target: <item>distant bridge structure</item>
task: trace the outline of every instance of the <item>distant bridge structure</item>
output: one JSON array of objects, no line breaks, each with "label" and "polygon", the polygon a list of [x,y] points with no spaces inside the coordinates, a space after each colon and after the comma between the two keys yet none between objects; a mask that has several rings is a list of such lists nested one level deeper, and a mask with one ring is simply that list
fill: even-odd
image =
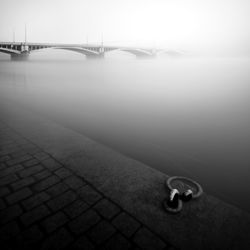
[{"label": "distant bridge structure", "polygon": [[111,51],[122,51],[130,53],[134,55],[139,58],[146,57],[153,57],[161,50],[157,50],[149,48],[127,47],[105,46],[101,45],[75,44],[63,44],[41,43],[29,43],[7,42],[0,42],[0,52],[5,53],[10,55],[12,60],[28,60],[29,54],[35,51],[47,49],[58,49],[71,51],[83,54],[88,58],[103,58],[105,54]]}]

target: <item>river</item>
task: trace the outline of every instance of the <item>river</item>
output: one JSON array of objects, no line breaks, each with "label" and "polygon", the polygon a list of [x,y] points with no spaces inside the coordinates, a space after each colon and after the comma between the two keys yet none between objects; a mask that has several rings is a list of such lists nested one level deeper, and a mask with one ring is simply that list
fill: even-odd
[{"label": "river", "polygon": [[250,60],[246,58],[172,58],[164,57],[148,60],[138,60],[132,56],[122,55],[111,55],[103,60],[87,60],[81,55],[72,56],[69,51],[59,55],[51,54],[34,54],[28,62],[12,62],[6,57],[0,58],[0,96],[10,99],[81,133],[124,154],[147,164],[169,175],[181,175],[193,178],[201,184],[206,192],[220,198],[225,201],[250,211],[249,199],[250,195],[250,117]]}]

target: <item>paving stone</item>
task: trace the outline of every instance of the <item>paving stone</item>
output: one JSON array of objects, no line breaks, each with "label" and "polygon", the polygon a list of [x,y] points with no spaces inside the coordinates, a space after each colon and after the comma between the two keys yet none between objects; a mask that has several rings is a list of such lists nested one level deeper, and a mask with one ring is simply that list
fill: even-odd
[{"label": "paving stone", "polygon": [[50,199],[50,195],[46,194],[48,193],[42,192],[40,193],[39,193],[35,195],[34,195],[22,202],[22,204],[26,210],[29,210],[39,205],[40,205],[46,201],[48,201]]},{"label": "paving stone", "polygon": [[130,242],[123,236],[119,233],[117,233],[109,239],[102,248],[106,250],[118,250],[116,249],[123,250],[127,250],[131,249],[132,246]]},{"label": "paving stone", "polygon": [[137,232],[136,233],[134,237],[134,240],[137,245],[143,249],[148,250],[157,250],[164,249],[166,246],[166,244],[159,238],[147,229],[143,227]]},{"label": "paving stone", "polygon": [[9,188],[5,187],[1,187],[3,188],[0,188],[0,197],[3,197],[9,194],[10,192]]},{"label": "paving stone", "polygon": [[45,160],[44,159],[41,163],[48,169],[52,171],[54,171],[61,167],[62,167],[62,165],[58,163],[58,162],[51,158]]},{"label": "paving stone", "polygon": [[32,191],[28,188],[26,187],[13,193],[7,196],[6,199],[9,204],[12,204],[24,199],[30,196],[31,194],[32,196]]},{"label": "paving stone", "polygon": [[0,177],[3,177],[13,173],[17,173],[15,172],[19,171],[23,169],[23,166],[19,164],[17,165],[12,166],[0,171]]},{"label": "paving stone", "polygon": [[0,157],[7,155],[9,154],[6,152],[6,147],[8,147],[8,145],[6,145],[2,144],[2,142],[4,139],[1,135],[0,133],[0,140],[1,138],[0,144],[1,142],[0,147]]},{"label": "paving stone", "polygon": [[9,155],[5,155],[0,157],[0,162],[4,162],[10,160],[11,159]]},{"label": "paving stone", "polygon": [[14,204],[16,205],[10,206],[9,207],[5,209],[0,211],[0,223],[3,224],[7,222],[11,221],[11,220],[16,218],[22,214],[22,210],[20,206],[18,204]]},{"label": "paving stone", "polygon": [[7,166],[4,162],[0,162],[0,170],[6,169],[7,167]]},{"label": "paving stone", "polygon": [[[15,142],[12,140],[7,139],[9,138],[1,138],[0,136],[1,140],[1,145],[2,147],[10,145],[15,145]],[[0,129],[2,129],[1,127]],[[1,137],[1,133],[0,135]]]},{"label": "paving stone", "polygon": [[49,154],[48,154],[44,152],[39,152],[32,155],[37,159],[41,161],[42,160],[44,160],[50,158]]},{"label": "paving stone", "polygon": [[[95,248],[93,244],[85,237],[87,236],[83,236],[81,237],[75,242],[73,246],[69,247],[73,250],[94,250]],[[119,249],[118,247],[117,250]]]},{"label": "paving stone", "polygon": [[65,213],[71,218],[74,218],[78,216],[88,209],[89,207],[87,203],[83,201],[78,199],[78,200],[75,201],[71,204],[65,208],[64,209]]},{"label": "paving stone", "polygon": [[[27,143],[23,144],[20,145],[20,149],[21,148],[24,150],[32,149],[35,148],[39,148],[32,143],[30,142]],[[20,138],[15,139],[17,140]]]},{"label": "paving stone", "polygon": [[25,213],[20,218],[22,222],[25,226],[28,226],[37,221],[49,215],[51,213],[45,205],[40,205],[42,206],[37,207],[30,211]]},{"label": "paving stone", "polygon": [[0,155],[3,156],[8,155],[20,149],[19,148],[18,146],[12,146],[10,147],[4,147],[4,150],[1,150],[1,151]]},{"label": "paving stone", "polygon": [[178,249],[172,246],[169,246],[165,249],[170,250],[176,250]]},{"label": "paving stone", "polygon": [[109,220],[110,219],[112,218],[120,212],[120,208],[112,202],[106,199],[103,199],[97,203],[94,207],[104,218]]},{"label": "paving stone", "polygon": [[21,136],[18,134],[16,133],[18,132],[13,131],[10,127],[6,126],[6,128],[8,132],[8,138],[14,141],[18,140]]},{"label": "paving stone", "polygon": [[22,179],[16,182],[11,184],[11,187],[14,189],[12,190],[17,190],[26,186],[28,186],[34,183],[35,181],[35,179],[33,177],[29,176],[29,177]]},{"label": "paving stone", "polygon": [[45,229],[48,233],[50,233],[65,224],[68,220],[67,216],[62,212],[59,212],[45,219],[41,224]]},{"label": "paving stone", "polygon": [[51,174],[51,172],[46,169],[38,173],[33,175],[37,180],[40,180],[45,179],[45,178],[50,176]]},{"label": "paving stone", "polygon": [[52,186],[60,181],[60,180],[57,176],[53,175],[47,178],[42,180],[34,185],[33,188],[37,191],[42,191]]},{"label": "paving stone", "polygon": [[0,237],[1,241],[5,241],[17,235],[20,231],[20,229],[16,221],[12,221],[10,222],[2,227],[1,226],[0,233]]},{"label": "paving stone", "polygon": [[19,141],[16,142],[20,148],[23,146],[27,146],[28,145],[29,147],[30,143],[29,142],[24,140],[22,141],[17,140]]},{"label": "paving stone", "polygon": [[94,204],[95,203],[102,198],[102,195],[96,191],[91,187],[88,185],[86,185],[84,186],[78,190],[77,191],[78,195],[85,201],[90,205]]},{"label": "paving stone", "polygon": [[9,155],[9,152],[3,149],[3,147],[0,147],[0,157],[4,157]]},{"label": "paving stone", "polygon": [[11,159],[11,157],[9,155],[5,155],[0,157],[0,162],[5,162]]},{"label": "paving stone", "polygon": [[25,169],[19,172],[19,176],[22,178],[27,177],[31,175],[35,174],[43,170],[44,169],[42,165],[38,164],[40,165],[36,165]]},{"label": "paving stone", "polygon": [[95,243],[95,244],[99,245],[103,243],[113,235],[116,231],[116,230],[111,224],[104,220],[102,220],[102,221],[93,227],[88,233],[89,236],[93,243],[94,241]]},{"label": "paving stone", "polygon": [[[4,150],[8,149],[9,151],[9,149],[18,148],[18,147],[17,143],[10,143],[6,145],[4,145],[3,149],[4,147]],[[12,133],[10,131],[7,133]],[[8,134],[7,136],[10,138]]]},{"label": "paving stone", "polygon": [[25,167],[29,167],[39,164],[39,161],[36,159],[33,159],[26,161],[21,164]]},{"label": "paving stone", "polygon": [[33,145],[27,144],[29,145],[20,145],[21,148],[26,152],[30,154],[35,154],[39,152],[42,152],[41,149],[40,149],[37,147]]},{"label": "paving stone", "polygon": [[30,228],[24,231],[16,237],[16,241],[14,244],[14,249],[38,249],[40,245],[40,241],[44,236],[44,235],[37,225],[35,225]]},{"label": "paving stone", "polygon": [[5,130],[9,128],[5,127],[2,127],[1,125],[0,130],[1,145],[0,143],[1,146],[11,145],[15,145],[14,141],[10,138],[9,137],[7,133],[9,132],[5,131]]},{"label": "paving stone", "polygon": [[79,235],[85,232],[90,229],[90,228],[96,224],[97,224],[100,219],[100,217],[95,211],[90,209],[91,210],[89,210],[73,220],[69,223],[69,227],[72,232],[78,235]]},{"label": "paving stone", "polygon": [[80,178],[76,176],[71,176],[65,179],[64,180],[65,183],[71,188],[76,190],[85,185],[87,184]]},{"label": "paving stone", "polygon": [[9,145],[15,145],[8,135],[8,134],[7,130],[6,132],[4,128],[0,127],[0,139],[1,137],[0,146],[0,150],[1,150],[5,149],[3,148]]},{"label": "paving stone", "polygon": [[62,179],[63,179],[72,175],[71,171],[67,170],[69,169],[63,168],[61,168],[59,169],[54,172],[56,175]]},{"label": "paving stone", "polygon": [[6,136],[8,139],[13,141],[15,146],[16,144],[17,146],[17,142],[18,140],[23,138],[19,133],[15,131],[10,127],[7,124],[6,127],[4,131]]},{"label": "paving stone", "polygon": [[9,175],[4,177],[0,179],[0,186],[8,185],[9,184],[14,182],[18,180],[18,178],[15,174],[11,174]]},{"label": "paving stone", "polygon": [[21,149],[19,150],[18,150],[14,152],[13,151],[10,155],[12,159],[18,159],[18,158],[23,156],[27,154],[27,152],[26,152]]},{"label": "paving stone", "polygon": [[18,164],[19,164],[32,158],[32,156],[27,154],[24,155],[15,159],[13,159],[6,161],[6,163],[8,166],[12,166]]},{"label": "paving stone", "polygon": [[[54,250],[65,249],[73,240],[73,238],[67,230],[68,229],[63,228],[57,231],[43,242],[42,241],[42,245],[41,250]],[[70,247],[69,249],[71,249]]]},{"label": "paving stone", "polygon": [[19,145],[23,145],[26,144],[24,145],[29,144],[31,143],[26,139],[22,137],[19,136],[19,137],[15,139],[15,143]]},{"label": "paving stone", "polygon": [[2,210],[6,208],[6,205],[2,198],[0,198],[0,210]]},{"label": "paving stone", "polygon": [[65,184],[62,182],[60,182],[56,184],[46,190],[46,192],[52,196],[53,197],[54,197],[65,192],[67,190],[69,190],[69,187]]},{"label": "paving stone", "polygon": [[129,215],[123,212],[124,213],[119,214],[112,222],[115,227],[123,234],[127,237],[130,238],[136,231],[140,226],[139,222],[138,222],[133,218]]},{"label": "paving stone", "polygon": [[56,211],[60,209],[73,202],[77,197],[77,196],[73,191],[69,190],[53,199],[48,202],[47,203],[50,208],[54,211]]}]

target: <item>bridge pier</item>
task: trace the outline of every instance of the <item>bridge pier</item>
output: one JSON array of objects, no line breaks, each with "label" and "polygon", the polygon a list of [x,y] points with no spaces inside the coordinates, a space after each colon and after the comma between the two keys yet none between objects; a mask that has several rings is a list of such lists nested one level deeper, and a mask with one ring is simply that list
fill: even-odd
[{"label": "bridge pier", "polygon": [[97,54],[90,54],[86,55],[86,58],[89,59],[100,59],[104,58],[104,53],[101,53]]},{"label": "bridge pier", "polygon": [[27,52],[23,52],[25,53],[17,54],[11,54],[11,60],[14,61],[27,61],[29,57],[29,53]]},{"label": "bridge pier", "polygon": [[156,54],[137,54],[136,57],[138,59],[151,59],[156,57]]}]

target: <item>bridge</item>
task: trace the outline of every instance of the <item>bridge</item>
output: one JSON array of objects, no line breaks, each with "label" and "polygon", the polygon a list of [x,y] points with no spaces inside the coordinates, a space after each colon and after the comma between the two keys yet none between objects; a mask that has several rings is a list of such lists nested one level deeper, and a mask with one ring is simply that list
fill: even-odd
[{"label": "bridge", "polygon": [[106,46],[101,45],[73,44],[63,44],[41,43],[29,43],[23,42],[25,43],[11,42],[0,42],[0,52],[5,53],[10,55],[12,60],[28,60],[29,54],[35,51],[49,49],[57,49],[66,50],[83,54],[88,58],[103,58],[105,54],[111,51],[122,51],[130,53],[140,58],[143,57],[154,57],[161,50],[157,50],[150,48],[124,47]]}]

